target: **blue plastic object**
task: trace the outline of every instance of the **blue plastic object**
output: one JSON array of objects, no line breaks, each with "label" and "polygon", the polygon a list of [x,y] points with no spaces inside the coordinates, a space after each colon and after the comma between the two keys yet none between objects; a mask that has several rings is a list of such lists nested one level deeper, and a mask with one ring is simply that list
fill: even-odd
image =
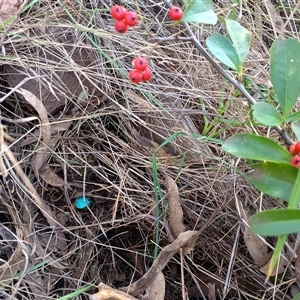
[{"label": "blue plastic object", "polygon": [[75,207],[78,209],[84,209],[88,207],[91,203],[91,201],[90,197],[88,197],[80,196],[82,197],[78,197],[75,201]]}]

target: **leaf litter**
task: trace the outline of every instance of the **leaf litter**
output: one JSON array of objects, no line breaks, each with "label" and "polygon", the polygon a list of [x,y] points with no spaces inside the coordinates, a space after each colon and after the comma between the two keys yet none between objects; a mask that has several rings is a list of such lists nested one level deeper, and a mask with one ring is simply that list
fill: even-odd
[{"label": "leaf litter", "polygon": [[51,136],[51,129],[48,118],[46,109],[40,100],[32,93],[24,89],[20,89],[18,92],[22,95],[27,102],[37,111],[40,118],[41,137],[39,145],[33,156],[32,163],[32,168],[37,178],[39,173],[38,173],[40,169],[44,164],[47,157],[47,148],[49,147]]},{"label": "leaf litter", "polygon": [[183,223],[183,211],[180,202],[179,194],[177,185],[175,181],[169,176],[165,174],[166,187],[168,204],[169,208],[169,216],[170,228],[172,232],[174,237],[177,238],[179,234],[185,231],[185,227]]},{"label": "leaf litter", "polygon": [[[89,284],[98,284],[100,296],[104,299],[111,293],[120,299],[130,298],[126,291],[131,291],[135,294],[144,291],[154,299],[181,299],[186,294],[191,300],[201,297],[222,299],[225,278],[230,278],[226,291],[226,300],[241,297],[252,299],[263,298],[290,299],[288,271],[276,284],[276,295],[271,281],[265,284],[263,271],[252,265],[264,265],[256,255],[260,251],[258,240],[246,234],[238,243],[232,266],[231,259],[238,218],[232,195],[238,196],[252,214],[262,208],[278,206],[278,201],[264,196],[260,207],[256,200],[261,196],[241,175],[229,173],[228,164],[232,158],[225,156],[216,143],[200,138],[208,123],[215,124],[207,134],[223,139],[242,129],[238,126],[229,126],[218,119],[220,104],[225,98],[228,104],[221,118],[244,122],[248,115],[243,105],[233,95],[231,90],[205,60],[189,43],[166,43],[147,53],[155,75],[155,80],[139,87],[132,86],[119,70],[128,70],[134,54],[146,55],[145,49],[152,49],[141,28],[137,28],[134,35],[114,35],[110,18],[91,0],[88,4],[78,1],[31,1],[28,10],[14,12],[16,17],[2,42],[3,59],[1,117],[1,160],[2,183],[0,187],[0,222],[18,237],[13,239],[1,231],[0,249],[5,268],[0,268],[8,282],[14,282],[14,286],[6,285],[0,292],[2,298],[56,299]],[[253,42],[246,72],[259,82],[269,82],[265,71],[268,66],[267,44],[262,46],[259,42],[274,39],[258,28],[260,39]],[[161,200],[153,205],[153,179],[151,159],[154,152],[157,156]],[[75,198],[85,195],[91,197],[93,205],[82,211],[77,211],[74,206]],[[155,23],[164,17],[164,10],[154,11],[146,5],[142,13]],[[247,11],[261,12],[253,16],[256,21],[263,15],[265,7],[255,2],[242,4]],[[152,33],[162,37],[174,35],[175,27],[167,25]],[[172,140],[157,152],[157,148],[176,132],[186,132]],[[244,21],[256,28],[259,24],[243,14]],[[160,251],[158,257],[153,262],[153,250],[156,245]],[[186,237],[190,234],[188,244],[178,242],[179,237]],[[17,239],[25,242],[20,255]],[[95,293],[78,295],[78,299],[86,299]],[[289,15],[285,8],[277,7],[283,15]],[[223,18],[224,8],[215,3]],[[156,220],[154,210],[158,207],[160,218]],[[39,111],[32,107],[39,102],[42,104]],[[247,167],[240,160],[239,167],[243,170]],[[31,158],[38,155],[38,161],[31,163]],[[294,270],[288,265],[283,265],[284,270]],[[156,232],[157,222],[161,224],[160,231]],[[285,28],[293,31],[290,22]],[[298,12],[290,7],[296,18]],[[129,1],[127,5],[135,5],[135,1]],[[26,94],[16,93],[21,88]],[[270,26],[270,35],[275,34]],[[194,30],[202,30],[195,25]],[[108,291],[102,295],[101,289]]]}]

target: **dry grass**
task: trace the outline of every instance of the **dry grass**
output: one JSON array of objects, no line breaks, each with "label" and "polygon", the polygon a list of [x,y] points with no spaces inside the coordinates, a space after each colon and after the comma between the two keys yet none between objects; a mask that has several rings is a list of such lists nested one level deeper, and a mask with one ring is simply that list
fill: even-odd
[{"label": "dry grass", "polygon": [[[277,201],[260,195],[242,176],[250,172],[246,163],[221,152],[219,143],[180,136],[158,154],[158,178],[163,198],[158,204],[165,226],[160,229],[158,241],[155,236],[155,212],[152,155],[156,147],[177,131],[201,134],[208,125],[213,124],[205,134],[218,139],[224,139],[239,131],[251,131],[251,121],[246,107],[231,85],[226,83],[190,43],[170,41],[156,45],[148,36],[169,37],[176,33],[176,29],[166,18],[166,7],[156,1],[139,1],[144,22],[124,35],[115,34],[108,10],[113,1],[56,1],[39,1],[21,15],[3,42],[1,96],[5,95],[26,77],[30,79],[21,87],[30,91],[43,101],[51,126],[51,143],[47,145],[47,157],[45,163],[63,180],[55,183],[34,173],[32,160],[40,145],[39,122],[36,113],[29,104],[14,92],[1,103],[2,136],[9,149],[3,153],[2,171],[7,170],[7,177],[2,177],[0,191],[0,255],[1,267],[8,266],[0,270],[0,299],[56,299],[70,293],[80,287],[91,284],[95,286],[101,281],[116,288],[127,285],[137,280],[152,265],[155,242],[162,248],[172,241],[166,229],[168,222],[168,210],[164,200],[166,196],[164,173],[176,180],[184,215],[184,225],[190,230],[202,228],[215,208],[219,209],[217,215],[202,234],[193,253],[186,257],[189,268],[185,268],[184,283],[189,299],[203,299],[201,292],[208,298],[208,286],[214,283],[217,299],[291,299],[290,286],[292,282],[291,265],[286,266],[286,271],[275,286],[271,283],[264,284],[265,275],[258,270],[245,245],[236,204],[239,200],[249,213],[280,205]],[[271,12],[259,1],[243,1],[235,7],[237,19],[253,33],[252,49],[244,72],[258,84],[269,86],[268,49],[276,36],[299,38],[299,11],[295,1],[275,5],[286,23],[285,29],[276,30]],[[155,75],[150,83],[137,86],[130,83],[126,76],[131,67],[131,60],[138,55],[147,55]],[[182,299],[180,269],[180,259],[176,255],[164,270],[166,282],[165,299]],[[215,27],[194,25],[193,30],[201,42],[213,31],[225,32],[223,26],[219,24]],[[81,211],[75,209],[74,200],[80,195],[88,195],[94,200],[88,209]],[[215,1],[216,12],[226,18],[234,8],[231,1]],[[36,191],[36,196],[17,169],[16,164],[22,169]],[[51,212],[51,217],[38,203],[39,198]],[[126,5],[134,9],[135,1],[127,1]],[[87,294],[81,294],[74,299],[88,299]]]}]

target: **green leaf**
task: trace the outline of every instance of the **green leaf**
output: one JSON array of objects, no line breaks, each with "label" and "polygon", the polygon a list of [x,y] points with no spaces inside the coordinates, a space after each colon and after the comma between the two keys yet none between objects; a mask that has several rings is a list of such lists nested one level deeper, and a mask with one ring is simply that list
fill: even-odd
[{"label": "green leaf", "polygon": [[279,145],[275,142],[265,137],[259,136],[252,134],[237,134],[232,137],[226,140],[222,147],[224,151],[237,156],[248,159],[252,159],[260,161],[265,161],[281,163],[285,163],[289,164],[292,156],[287,150]]},{"label": "green leaf", "polygon": [[298,169],[291,165],[285,164],[272,163],[266,162],[268,163],[261,163],[254,166],[254,171],[250,177],[252,183],[258,190],[263,192],[269,195],[280,198],[288,202],[290,199],[294,185],[296,180]]},{"label": "green leaf", "polygon": [[180,21],[181,22],[201,22],[201,23],[214,25],[216,24],[218,20],[217,16],[214,12],[213,7],[213,2],[210,0],[193,0],[187,8],[185,9],[183,17]]},{"label": "green leaf", "polygon": [[297,111],[297,112],[289,114],[286,118],[286,122],[292,122],[297,120],[300,119],[300,111]]},{"label": "green leaf", "polygon": [[264,236],[277,236],[299,232],[300,232],[300,209],[277,209],[275,210],[267,210],[253,216],[249,220],[249,224],[252,231],[257,234]]},{"label": "green leaf", "polygon": [[276,39],[272,45],[270,52],[271,58],[271,77],[272,83],[277,95],[284,117],[288,115],[296,102],[300,92],[300,42],[295,39],[289,38],[284,40],[280,39]]},{"label": "green leaf", "polygon": [[281,125],[282,121],[281,116],[277,110],[276,111],[275,107],[265,102],[257,102],[253,107],[254,111],[253,112],[254,117],[262,124],[268,126],[277,126]]},{"label": "green leaf", "polygon": [[300,141],[300,121],[299,119],[291,123],[291,125],[292,129],[296,136],[298,141]]},{"label": "green leaf", "polygon": [[233,20],[225,20],[227,29],[230,37],[231,41],[227,38],[219,34],[213,34],[206,40],[206,44],[209,49],[212,53],[215,56],[224,64],[238,72],[238,77],[241,78],[242,76],[242,67],[246,57],[249,53],[251,41],[251,33],[237,22]]},{"label": "green leaf", "polygon": [[237,71],[238,70],[240,65],[239,63],[239,59],[231,42],[229,39],[219,34],[215,33],[206,39],[206,44],[211,53],[219,60],[227,66]]},{"label": "green leaf", "polygon": [[240,25],[237,21],[231,20],[226,20],[226,27],[229,34],[231,40],[235,49],[236,53],[239,58],[239,63],[241,67],[243,64],[249,52],[251,43],[251,33],[247,29]]},{"label": "green leaf", "polygon": [[300,292],[299,292],[295,295],[294,296],[291,300],[300,300]]},{"label": "green leaf", "polygon": [[290,200],[289,199],[288,209],[298,209],[299,204],[300,200],[300,172],[298,168],[297,176],[292,192]]},{"label": "green leaf", "polygon": [[278,238],[274,252],[271,259],[267,275],[269,279],[277,263],[285,242],[289,233],[299,232],[300,230],[299,226],[300,214],[299,216],[300,211],[298,208],[299,203],[300,187],[300,173],[298,169],[296,180],[291,194],[291,195],[287,209],[276,210],[266,211],[250,218],[249,222],[252,231],[259,234],[264,235],[271,235],[278,236]]}]

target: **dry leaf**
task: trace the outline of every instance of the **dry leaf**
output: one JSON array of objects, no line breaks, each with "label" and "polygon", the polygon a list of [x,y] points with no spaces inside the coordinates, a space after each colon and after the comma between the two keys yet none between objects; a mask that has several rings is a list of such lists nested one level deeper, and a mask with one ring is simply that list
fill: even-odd
[{"label": "dry leaf", "polygon": [[[66,121],[62,121],[51,123],[51,140],[50,144],[52,145],[53,143],[53,139],[55,140],[61,136],[61,133],[69,129],[73,121],[71,120],[64,120]],[[29,136],[25,139],[19,144],[21,147],[27,145],[34,143],[40,136],[40,129],[37,129]]]},{"label": "dry leaf", "polygon": [[208,283],[208,296],[209,300],[216,300],[215,287],[215,283]]},{"label": "dry leaf", "polygon": [[165,292],[165,278],[162,272],[160,271],[159,271],[156,276],[154,280],[151,284],[146,290],[146,294],[145,296],[150,300],[164,300]]},{"label": "dry leaf", "polygon": [[[255,262],[259,267],[263,266],[270,260],[272,253],[268,253],[268,247],[267,245],[262,238],[261,238],[256,234],[252,233],[249,227],[250,226],[244,225],[244,230],[243,234],[245,243],[247,247],[248,251]],[[242,204],[239,199],[237,202],[239,214],[240,214],[241,218],[248,222],[249,216],[245,210],[244,209]]]},{"label": "dry leaf", "polygon": [[149,135],[149,137],[147,137],[140,135],[138,131],[133,127],[129,125],[128,126],[133,136],[135,145],[139,145],[139,148],[144,149],[149,153],[154,154],[155,152],[155,156],[158,158],[166,159],[171,162],[177,163],[180,161],[180,157],[167,145],[157,150],[160,145],[153,140],[151,139],[152,135]]},{"label": "dry leaf", "polygon": [[39,172],[40,177],[47,183],[53,186],[60,187],[66,186],[63,180],[56,174],[50,169],[49,165],[46,165],[42,167]]},{"label": "dry leaf", "polygon": [[283,31],[284,26],[284,22],[280,15],[270,0],[268,0],[264,2],[264,3],[268,12],[272,24],[275,31],[275,32],[282,33]]},{"label": "dry leaf", "polygon": [[[15,275],[23,269],[24,272],[25,268],[30,268],[31,264],[25,257],[27,250],[27,244],[23,242],[28,238],[24,236],[23,230],[19,227],[16,227],[14,232],[4,225],[0,223],[0,239],[7,243],[8,247],[2,247],[1,250],[5,256],[10,257],[8,261],[1,259],[0,274],[0,283],[4,283],[4,285],[9,286],[11,281],[15,279]],[[20,220],[19,216],[13,216],[14,221]],[[0,284],[2,289],[3,284]],[[10,212],[14,210],[9,209]]]},{"label": "dry leaf", "polygon": [[102,283],[101,282],[98,286],[99,292],[96,293],[92,295],[89,295],[89,299],[92,300],[137,300],[137,299],[125,293],[118,290],[113,289],[110,287]]},{"label": "dry leaf", "polygon": [[182,254],[183,252],[183,255],[189,254],[192,250],[193,251],[197,241],[199,237],[202,233],[213,221],[216,215],[220,208],[221,207],[217,207],[206,221],[203,225],[196,233],[196,234],[191,237],[186,245],[183,249]]},{"label": "dry leaf", "polygon": [[259,267],[263,266],[270,260],[272,253],[268,253],[268,246],[255,234],[251,232],[249,227],[245,225],[244,236],[244,240],[248,250],[251,256],[255,262]]},{"label": "dry leaf", "polygon": [[129,254],[131,258],[134,263],[134,266],[136,270],[139,274],[143,274],[145,273],[145,269],[144,260],[141,256],[134,252],[130,252]]},{"label": "dry leaf", "polygon": [[59,235],[52,233],[45,233],[37,235],[38,241],[40,244],[44,249],[48,249],[51,251],[56,251],[60,250],[62,251],[67,249],[68,247],[68,245],[66,239],[63,235],[59,234]]},{"label": "dry leaf", "polygon": [[38,177],[38,172],[43,165],[46,159],[47,155],[47,146],[48,148],[50,144],[51,134],[51,127],[48,119],[47,112],[44,106],[40,100],[32,93],[24,89],[19,89],[18,91],[25,99],[29,104],[33,106],[38,113],[41,121],[41,130],[43,142],[42,142],[40,147],[39,148],[35,153],[33,157],[32,164],[32,168],[36,176]]},{"label": "dry leaf", "polygon": [[133,91],[134,90],[128,89],[127,88],[126,93],[129,99],[142,107],[149,108],[151,110],[153,110],[152,106],[144,99]]},{"label": "dry leaf", "polygon": [[298,285],[300,282],[300,258],[298,255],[295,265],[295,272]]},{"label": "dry leaf", "polygon": [[[170,156],[176,156],[175,154],[170,151],[167,147],[164,147],[160,148],[157,152],[157,149],[160,145],[153,141],[143,136],[139,135],[137,135],[136,138],[136,140],[140,146],[147,150],[149,153],[154,154],[155,152],[155,156],[158,158],[168,158],[172,161],[174,161],[174,158]],[[178,157],[177,160],[178,162]]]},{"label": "dry leaf", "polygon": [[[3,281],[10,279],[13,280],[15,274],[19,271],[20,267],[20,264],[23,263],[22,255],[22,251],[20,245],[19,247],[19,243],[16,248],[10,258],[7,262],[3,262],[3,260],[0,261],[4,264],[2,264],[0,267],[0,282]],[[8,282],[5,282],[5,284],[8,284]]]},{"label": "dry leaf", "polygon": [[180,202],[179,194],[177,185],[175,181],[170,177],[166,174],[165,173],[165,178],[167,194],[167,198],[169,206],[169,210],[170,228],[172,232],[174,237],[177,238],[179,234],[185,231],[185,227],[183,224],[183,211]]},{"label": "dry leaf", "polygon": [[14,16],[18,12],[18,8],[19,0],[4,0],[0,1],[0,17],[1,23]]},{"label": "dry leaf", "polygon": [[194,238],[195,236],[199,237],[199,232],[195,231],[185,231],[187,232],[180,233],[177,239],[171,244],[162,249],[155,261],[151,267],[144,276],[130,286],[121,288],[119,290],[129,294],[135,296],[144,291],[150,286],[159,272],[162,271],[167,264],[180,248],[184,248],[189,244],[190,240]]},{"label": "dry leaf", "polygon": [[[184,131],[189,135],[189,133],[199,133],[197,128],[195,127],[194,123],[188,115],[182,114],[185,108],[180,101],[172,102],[172,109],[175,109],[174,113],[168,113],[157,110],[157,109],[140,96],[128,89],[127,94],[128,98],[139,106],[146,108],[142,111],[140,116],[137,112],[137,116],[143,120],[148,125],[141,128],[139,133],[142,137],[147,138],[151,143],[150,147],[147,142],[145,148],[149,147],[148,149],[152,154],[160,144],[161,145],[165,141],[167,137],[172,135],[176,131]],[[177,162],[180,155],[188,149],[197,149],[199,152],[199,144],[195,140],[188,136],[179,135],[176,140],[171,142],[166,145],[156,153],[156,157],[166,157],[166,153],[171,156],[172,161]],[[199,154],[189,150],[186,154],[186,161],[199,161]],[[161,103],[166,105],[167,108],[169,104],[165,97]],[[209,154],[212,150],[205,145],[201,145],[201,148],[206,148]]]},{"label": "dry leaf", "polygon": [[[40,240],[35,240],[34,243],[34,251],[38,257],[43,258],[41,257],[45,257],[45,253],[46,251],[41,245],[39,241]],[[61,264],[61,263],[56,260],[58,259],[54,259],[50,256],[47,256],[48,264],[57,269],[62,270],[68,268],[66,265],[66,267]],[[58,231],[57,237],[59,234],[59,237],[58,238],[62,240],[64,238],[66,241],[66,238],[61,236],[63,236],[63,233],[59,232]],[[53,223],[55,222],[50,223],[48,217],[48,220],[47,220],[50,225],[54,226]]]},{"label": "dry leaf", "polygon": [[276,275],[277,274],[282,274],[285,270],[286,260],[280,258],[278,265],[273,271],[274,272],[270,275],[268,272],[271,259],[270,259],[266,265],[259,269],[260,271],[261,272],[267,275],[272,276]]},{"label": "dry leaf", "polygon": [[[257,265],[261,267],[259,271],[265,274],[268,275],[268,271],[271,259],[272,253],[268,253],[268,247],[259,236],[251,232],[249,227],[245,225],[244,236],[244,240],[248,250],[251,256]],[[283,259],[280,259],[278,268],[275,269],[273,274],[271,276],[277,274],[275,273],[280,274],[284,272],[284,266],[285,264]],[[248,219],[248,215],[241,204],[240,203],[239,207],[241,215],[247,222]]]}]

